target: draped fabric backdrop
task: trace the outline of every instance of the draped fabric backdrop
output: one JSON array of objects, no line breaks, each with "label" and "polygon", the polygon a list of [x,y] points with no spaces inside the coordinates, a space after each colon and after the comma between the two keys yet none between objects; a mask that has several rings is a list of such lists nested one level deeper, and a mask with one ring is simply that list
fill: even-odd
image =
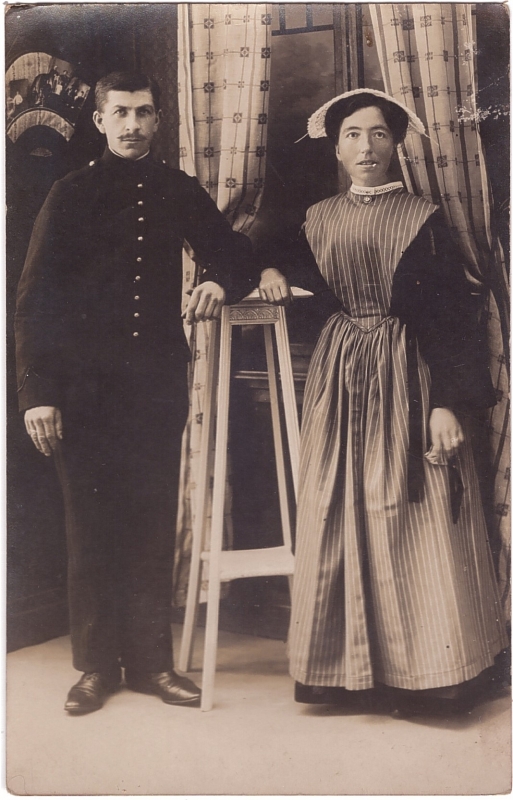
[{"label": "draped fabric backdrop", "polygon": [[510,553],[509,530],[509,409],[507,363],[504,334],[509,303],[506,296],[507,281],[501,247],[492,232],[490,216],[492,202],[479,133],[479,120],[488,111],[476,108],[475,40],[470,4],[380,4],[369,6],[386,91],[412,109],[425,123],[429,139],[412,133],[407,136],[400,158],[404,179],[409,190],[441,205],[453,234],[473,266],[471,278],[492,287],[482,319],[487,323],[491,357],[491,371],[499,402],[489,414],[488,427],[495,491],[490,534],[500,542],[499,575],[505,606],[509,606],[509,573]]},{"label": "draped fabric backdrop", "polygon": [[[178,64],[180,131],[180,167],[190,175],[195,175],[236,230],[246,233],[250,230],[261,202],[265,172],[271,46],[271,7],[267,4],[192,4],[179,4],[178,31]],[[197,504],[196,489],[210,323],[202,323],[187,330],[194,358],[191,371],[190,416],[184,436],[175,571],[175,605],[185,605],[193,528]],[[197,280],[194,262],[189,254],[184,254],[184,291],[190,290]],[[231,536],[230,492],[228,485],[225,521],[225,533],[229,543]]]}]

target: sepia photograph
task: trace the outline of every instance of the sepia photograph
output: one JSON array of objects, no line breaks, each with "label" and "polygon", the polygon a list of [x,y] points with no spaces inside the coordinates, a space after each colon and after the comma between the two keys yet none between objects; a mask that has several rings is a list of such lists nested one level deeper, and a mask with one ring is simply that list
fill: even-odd
[{"label": "sepia photograph", "polygon": [[497,795],[511,792],[510,410],[509,373],[510,22],[506,3],[304,3],[30,2],[4,8],[6,255],[6,791],[19,796],[368,796]]}]

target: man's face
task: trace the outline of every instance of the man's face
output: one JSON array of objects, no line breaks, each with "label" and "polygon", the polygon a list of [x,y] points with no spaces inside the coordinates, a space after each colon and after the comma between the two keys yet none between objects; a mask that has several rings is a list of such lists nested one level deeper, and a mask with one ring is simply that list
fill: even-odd
[{"label": "man's face", "polygon": [[107,94],[107,98],[101,111],[95,111],[93,117],[95,123],[100,132],[106,135],[109,148],[120,156],[133,160],[140,158],[149,151],[151,142],[159,124],[160,114],[155,109],[150,89],[132,92],[111,90]]}]

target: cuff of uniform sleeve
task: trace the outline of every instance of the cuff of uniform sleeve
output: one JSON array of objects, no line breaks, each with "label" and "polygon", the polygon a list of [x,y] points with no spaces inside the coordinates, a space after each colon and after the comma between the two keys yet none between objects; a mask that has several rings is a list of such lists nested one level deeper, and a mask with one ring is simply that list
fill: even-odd
[{"label": "cuff of uniform sleeve", "polygon": [[253,280],[247,276],[243,278],[238,279],[234,276],[229,277],[221,274],[212,268],[207,268],[201,276],[199,283],[204,283],[208,281],[213,281],[222,287],[226,293],[226,297],[225,301],[226,305],[231,305],[238,302],[248,295],[258,284],[258,280]]},{"label": "cuff of uniform sleeve", "polygon": [[18,390],[18,404],[20,412],[24,412],[30,408],[42,406],[48,406],[59,407],[60,403],[59,393],[55,384],[52,380],[42,377],[33,371],[28,369]]}]

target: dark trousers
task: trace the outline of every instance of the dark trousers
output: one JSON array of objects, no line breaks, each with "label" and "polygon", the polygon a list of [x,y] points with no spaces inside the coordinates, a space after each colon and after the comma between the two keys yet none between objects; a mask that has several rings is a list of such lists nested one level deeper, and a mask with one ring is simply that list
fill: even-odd
[{"label": "dark trousers", "polygon": [[64,499],[68,555],[68,592],[73,663],[79,671],[116,672],[121,665],[135,671],[161,672],[171,669],[173,664],[170,618],[171,612],[173,564],[181,442],[188,406],[185,364],[179,363],[165,376],[143,376],[119,371],[101,380],[89,397],[89,402],[71,406],[63,415],[64,437],[55,459]]}]

